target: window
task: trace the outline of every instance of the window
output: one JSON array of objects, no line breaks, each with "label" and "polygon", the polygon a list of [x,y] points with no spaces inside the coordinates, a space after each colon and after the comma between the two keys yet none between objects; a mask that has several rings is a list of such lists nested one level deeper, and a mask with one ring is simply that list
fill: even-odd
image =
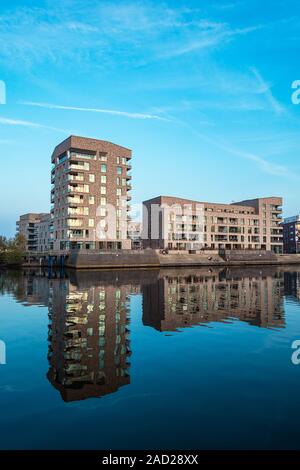
[{"label": "window", "polygon": [[121,188],[117,188],[117,196],[121,196],[122,195],[122,191]]},{"label": "window", "polygon": [[120,185],[120,179],[121,178],[117,177],[117,185]]},{"label": "window", "polygon": [[89,181],[93,183],[95,182],[95,175],[93,174],[89,174]]},{"label": "window", "polygon": [[126,165],[126,158],[124,157],[122,157],[122,164]]},{"label": "window", "polygon": [[105,164],[101,164],[101,172],[106,173],[107,165]]},{"label": "window", "polygon": [[100,202],[101,205],[106,205],[106,197],[101,197]]},{"label": "window", "polygon": [[117,213],[117,217],[120,218],[121,216],[121,210],[117,210],[116,213]]},{"label": "window", "polygon": [[101,219],[100,222],[100,227],[104,228],[106,225],[106,220],[105,219]]},{"label": "window", "polygon": [[117,174],[120,175],[122,174],[122,167],[118,166],[117,169]]},{"label": "window", "polygon": [[94,204],[95,203],[95,199],[94,196],[89,196],[89,204]]},{"label": "window", "polygon": [[101,186],[101,193],[102,195],[106,195],[106,187],[105,186]]},{"label": "window", "polygon": [[107,161],[107,155],[102,154],[101,156],[100,154],[100,161]]},{"label": "window", "polygon": [[126,186],[126,179],[124,178],[122,178],[122,186]]},{"label": "window", "polygon": [[117,157],[117,164],[120,164],[121,159],[119,158],[121,157]]},{"label": "window", "polygon": [[106,216],[106,209],[104,208],[100,208],[100,216]]},{"label": "window", "polygon": [[94,227],[94,219],[89,219],[89,224],[88,222],[89,227]]},{"label": "window", "polygon": [[106,175],[101,175],[101,183],[107,184],[106,183]]}]

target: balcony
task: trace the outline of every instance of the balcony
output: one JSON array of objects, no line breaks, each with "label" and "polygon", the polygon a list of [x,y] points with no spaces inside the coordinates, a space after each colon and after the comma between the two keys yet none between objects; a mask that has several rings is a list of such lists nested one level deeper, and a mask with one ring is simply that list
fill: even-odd
[{"label": "balcony", "polygon": [[69,196],[68,199],[68,204],[71,206],[78,206],[76,205],[81,204],[85,201],[82,200],[84,199],[79,197],[73,196],[74,197],[70,196]]},{"label": "balcony", "polygon": [[128,183],[127,183],[126,187],[128,192],[129,191],[132,190],[132,185]]},{"label": "balcony", "polygon": [[73,174],[69,174],[68,177],[68,181],[70,182],[74,181],[75,182],[80,182],[84,181],[84,175],[82,174],[77,174],[74,172]]},{"label": "balcony", "polygon": [[215,241],[227,241],[227,235],[215,235]]},{"label": "balcony", "polygon": [[217,227],[217,232],[223,234],[221,233],[226,233],[228,232],[228,228],[224,226],[219,226],[221,227]]},{"label": "balcony", "polygon": [[78,170],[80,170],[89,171],[90,167],[89,163],[87,162],[82,162],[74,163],[74,162],[69,164],[69,172],[78,172]]},{"label": "balcony", "polygon": [[79,219],[71,218],[67,220],[67,226],[73,228],[82,227],[83,225],[83,220]]},{"label": "balcony", "polygon": [[241,233],[241,228],[239,227],[229,227],[229,233],[237,234]]},{"label": "balcony", "polygon": [[81,217],[83,216],[87,216],[89,215],[89,211],[87,207],[80,207],[76,209],[74,208],[70,208],[69,206],[68,211],[68,217],[71,218],[73,217],[71,216],[77,216]]},{"label": "balcony", "polygon": [[127,171],[130,171],[132,169],[132,165],[130,164],[126,164]]},{"label": "balcony", "polygon": [[68,185],[68,193],[89,193],[89,186],[87,185],[80,185],[75,183]]}]

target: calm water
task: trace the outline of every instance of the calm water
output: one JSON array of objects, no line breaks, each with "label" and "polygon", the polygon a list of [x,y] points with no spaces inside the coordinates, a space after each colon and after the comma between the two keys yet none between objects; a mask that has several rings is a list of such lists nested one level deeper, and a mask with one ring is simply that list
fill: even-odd
[{"label": "calm water", "polygon": [[292,342],[300,337],[300,272],[292,268],[279,269],[271,267],[246,269],[195,269],[136,271],[46,273],[41,271],[0,273],[0,339],[6,344],[6,365],[0,365],[0,447],[4,449],[214,449],[218,448],[233,449],[300,449],[300,367],[292,364]]}]

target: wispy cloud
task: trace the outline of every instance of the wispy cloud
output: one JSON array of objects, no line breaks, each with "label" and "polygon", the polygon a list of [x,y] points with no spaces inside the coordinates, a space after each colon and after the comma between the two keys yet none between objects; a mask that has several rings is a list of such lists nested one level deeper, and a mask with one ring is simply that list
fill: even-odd
[{"label": "wispy cloud", "polygon": [[213,23],[199,22],[199,31],[194,34],[192,39],[182,46],[181,47],[175,46],[173,50],[162,52],[161,57],[174,57],[205,49],[211,48],[219,45],[223,45],[234,38],[235,36],[244,35],[262,28],[264,26],[259,25],[238,29],[231,29],[228,24],[218,23]]},{"label": "wispy cloud", "polygon": [[148,119],[164,121],[171,121],[164,117],[158,115],[145,113],[140,113],[123,111],[107,109],[97,108],[91,108],[71,106],[59,105],[47,103],[33,102],[27,101],[23,101],[19,103],[21,104],[31,106],[39,107],[49,109],[67,110],[76,111],[87,112],[107,114],[117,116],[125,117],[133,119],[139,119],[146,120]]},{"label": "wispy cloud", "polygon": [[272,92],[271,87],[262,77],[258,70],[254,67],[251,67],[250,69],[256,78],[260,87],[260,92],[265,95],[266,98],[272,110],[278,115],[282,115],[285,111],[285,109],[274,96]]},{"label": "wispy cloud", "polygon": [[17,119],[13,119],[4,117],[0,117],[0,125],[17,126],[33,128],[38,129],[47,129],[56,131],[69,134],[70,133],[72,133],[72,131],[64,129],[54,127],[30,121]]},{"label": "wispy cloud", "polygon": [[300,180],[300,176],[291,170],[285,165],[275,163],[268,160],[260,155],[256,153],[252,153],[236,147],[230,143],[222,141],[217,135],[210,136],[199,131],[192,126],[188,123],[184,121],[176,121],[180,124],[187,128],[201,139],[209,144],[214,147],[233,156],[251,161],[256,164],[261,171],[266,174],[279,177],[283,177],[291,180],[298,181]]},{"label": "wispy cloud", "polygon": [[209,49],[224,44],[235,37],[252,32],[262,27],[256,25],[239,29],[221,21],[213,21],[205,16],[201,9],[178,6],[172,8],[164,3],[149,1],[111,1],[91,2],[78,0],[70,6],[67,2],[58,4],[54,2],[51,8],[20,8],[0,14],[0,60],[10,67],[30,66],[47,61],[56,64],[68,64],[67,60],[83,63],[92,67],[106,67],[108,63],[115,63],[113,59],[117,57],[120,63],[134,62],[134,64],[170,58]]},{"label": "wispy cloud", "polygon": [[227,151],[233,155],[252,161],[258,165],[263,172],[273,176],[285,177],[289,179],[295,180],[299,180],[300,176],[291,171],[289,168],[284,165],[278,164],[271,162],[260,156],[256,154],[251,153],[238,149],[231,147],[225,147],[226,151]]}]

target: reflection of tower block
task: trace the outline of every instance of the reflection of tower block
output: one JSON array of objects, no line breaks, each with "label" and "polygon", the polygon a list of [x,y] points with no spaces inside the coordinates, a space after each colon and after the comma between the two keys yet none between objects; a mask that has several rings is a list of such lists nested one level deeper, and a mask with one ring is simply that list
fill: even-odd
[{"label": "reflection of tower block", "polygon": [[4,81],[0,80],[0,104],[6,104],[6,85]]},{"label": "reflection of tower block", "polygon": [[128,288],[122,286],[118,288],[110,285],[106,285],[79,289],[70,283],[65,291],[57,291],[57,298],[49,312],[52,320],[49,332],[49,352],[48,357],[50,364],[48,378],[53,385],[61,392],[62,398],[66,401],[80,400],[92,397],[98,397],[117,391],[119,387],[130,383],[128,358],[130,354],[128,335]]}]

